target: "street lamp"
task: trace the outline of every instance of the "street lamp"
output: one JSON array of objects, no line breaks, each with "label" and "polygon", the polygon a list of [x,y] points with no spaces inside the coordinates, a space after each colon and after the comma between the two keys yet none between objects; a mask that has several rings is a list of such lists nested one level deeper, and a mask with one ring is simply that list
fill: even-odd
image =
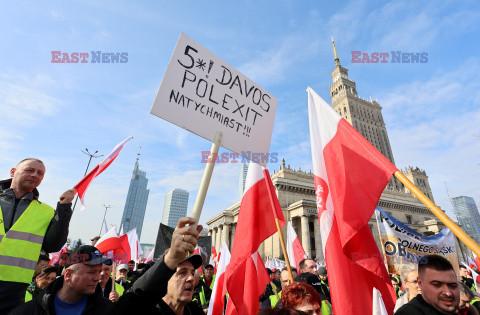
[{"label": "street lamp", "polygon": [[[104,155],[94,155],[99,152],[98,151],[98,150],[93,153],[93,154],[89,152],[88,148],[85,148],[85,151],[81,150],[81,152],[89,156],[89,161],[86,168],[84,175],[84,177],[85,177],[88,171],[90,163],[92,159],[93,158],[97,158],[102,156]],[[73,212],[77,203],[78,199],[78,195],[77,194],[75,201],[74,206],[73,204],[72,212]]]},{"label": "street lamp", "polygon": [[101,226],[99,234],[100,237],[101,235],[101,231],[103,227],[105,221],[106,215],[108,209],[114,207],[110,205],[106,205],[104,204],[101,206],[105,207],[105,211],[103,220]]}]

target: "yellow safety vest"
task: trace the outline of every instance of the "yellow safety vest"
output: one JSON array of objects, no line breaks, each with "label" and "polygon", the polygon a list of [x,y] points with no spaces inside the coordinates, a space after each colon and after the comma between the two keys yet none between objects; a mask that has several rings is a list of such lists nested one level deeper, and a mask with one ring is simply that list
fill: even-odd
[{"label": "yellow safety vest", "polygon": [[274,294],[269,297],[272,310],[275,307],[279,300],[279,297],[281,300],[281,296],[282,292],[281,290],[279,293],[278,291],[278,297],[277,299],[277,295]]},{"label": "yellow safety vest", "polygon": [[[213,288],[215,280],[216,275],[215,274],[212,276],[212,280],[209,288],[212,290],[213,290]],[[205,276],[201,276],[201,278],[205,283],[206,284]]]},{"label": "yellow safety vest", "polygon": [[55,213],[54,209],[47,205],[36,200],[33,200],[21,216],[13,225],[6,234],[3,221],[3,214],[0,207],[0,281],[16,282],[30,284],[35,270],[42,246],[43,240],[48,227]]}]

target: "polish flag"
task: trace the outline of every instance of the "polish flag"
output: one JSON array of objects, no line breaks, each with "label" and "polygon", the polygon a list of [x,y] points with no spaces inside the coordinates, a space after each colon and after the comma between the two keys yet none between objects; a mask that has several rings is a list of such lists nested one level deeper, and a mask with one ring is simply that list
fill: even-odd
[{"label": "polish flag", "polygon": [[474,262],[476,266],[477,270],[480,270],[480,258],[475,255],[476,254],[472,252],[474,258]]},{"label": "polish flag", "polygon": [[209,264],[214,265],[212,266],[216,267],[218,263],[217,257],[217,253],[215,248],[212,244],[212,247],[210,259]]},{"label": "polish flag", "polygon": [[87,190],[93,179],[102,173],[115,159],[126,144],[129,141],[134,137],[130,136],[115,147],[113,151],[94,168],[83,178],[77,183],[74,187],[80,199],[82,206],[85,207],[84,200],[84,196]]},{"label": "polish flag", "polygon": [[147,263],[153,261],[154,257],[154,249],[152,249],[149,254],[147,258],[146,259],[145,263]]},{"label": "polish flag", "polygon": [[115,260],[119,257],[125,255],[125,251],[119,239],[115,227],[111,229],[100,238],[94,246],[103,254]]},{"label": "polish flag", "polygon": [[324,253],[329,276],[333,310],[336,315],[361,313],[372,314],[373,288],[379,289],[388,313],[392,315],[396,299],[389,276],[368,225],[383,190],[393,174],[398,169],[319,96],[309,87],[307,91],[310,132],[316,199]]},{"label": "polish flag", "polygon": [[126,254],[119,257],[122,263],[127,263],[131,260],[138,262],[141,249],[139,242],[137,233],[135,228],[124,234],[119,237],[119,241],[125,253]]},{"label": "polish flag", "polygon": [[269,258],[269,259],[266,265],[265,264],[266,268],[267,268],[274,272],[276,269],[274,258]]},{"label": "polish flag", "polygon": [[289,221],[287,224],[287,252],[289,260],[290,266],[294,266],[299,271],[299,262],[306,258],[306,254],[294,229]]},{"label": "polish flag", "polygon": [[227,266],[230,262],[231,255],[227,245],[224,241],[220,250],[222,254],[219,261],[214,284],[212,292],[209,306],[207,315],[223,315],[225,296],[226,292],[225,271]]},{"label": "polish flag", "polygon": [[[245,192],[242,198],[237,223],[235,236],[232,248],[231,261],[226,270],[226,285],[230,298],[226,314],[257,314],[259,309],[259,297],[264,291],[265,287],[270,281],[263,264],[257,253],[258,248],[261,243],[277,231],[275,220],[277,216],[281,227],[286,223],[279,204],[268,172],[262,171],[262,166],[251,162],[249,166],[247,174]],[[266,276],[262,278],[262,273]]]},{"label": "polish flag", "polygon": [[60,258],[64,253],[68,253],[67,247],[67,243],[65,243],[65,245],[61,248],[59,252],[50,253],[49,255],[50,261],[49,260],[49,265],[54,265],[59,262]]}]

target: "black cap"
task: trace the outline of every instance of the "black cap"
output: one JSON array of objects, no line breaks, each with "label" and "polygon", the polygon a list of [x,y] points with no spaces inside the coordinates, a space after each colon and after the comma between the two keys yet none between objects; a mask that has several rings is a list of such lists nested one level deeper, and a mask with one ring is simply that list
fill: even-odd
[{"label": "black cap", "polygon": [[68,263],[69,266],[75,264],[79,263],[89,265],[97,265],[102,264],[111,265],[112,261],[102,255],[100,251],[96,247],[89,245],[83,245],[79,247],[70,255]]},{"label": "black cap", "polygon": [[191,255],[186,258],[179,263],[181,263],[185,261],[187,261],[191,262],[194,268],[195,269],[199,268],[202,264],[203,260],[201,255],[195,254],[196,255]]},{"label": "black cap", "polygon": [[273,273],[271,269],[267,268],[266,269],[266,270],[269,276],[270,275]]},{"label": "black cap", "polygon": [[315,289],[318,293],[322,293],[321,284],[322,284],[321,281],[318,276],[315,275],[310,273],[301,273],[293,280],[296,282],[301,282],[306,283],[310,285],[315,288]]},{"label": "black cap", "polygon": [[206,266],[205,264],[205,269],[211,267],[209,268],[213,268],[215,267],[211,264],[207,264]]}]

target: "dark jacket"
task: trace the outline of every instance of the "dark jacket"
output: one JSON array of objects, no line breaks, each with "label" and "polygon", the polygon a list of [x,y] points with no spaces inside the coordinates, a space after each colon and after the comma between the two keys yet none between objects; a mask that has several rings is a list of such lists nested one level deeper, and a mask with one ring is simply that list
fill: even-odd
[{"label": "dark jacket", "polygon": [[[175,314],[170,308],[162,299],[167,293],[168,282],[175,272],[168,267],[161,258],[139,278],[135,281],[130,289],[122,295],[118,301],[114,305],[109,314],[115,315],[150,314]],[[205,314],[201,308],[194,302],[189,302],[184,309],[184,314]]]},{"label": "dark jacket", "polygon": [[[63,286],[63,276],[58,278],[48,285],[37,297],[37,298],[18,307],[11,311],[8,315],[55,315],[54,304],[54,298],[57,293]],[[100,285],[98,283],[94,294],[88,296],[87,304],[82,314],[83,315],[98,315],[107,313],[111,308],[112,304],[113,303],[103,297]]]},{"label": "dark jacket", "polygon": [[[24,195],[15,207],[15,196],[12,189],[10,189],[12,179],[0,181],[0,203],[6,233],[10,229],[14,222],[21,216],[32,200],[38,200],[39,194],[37,188],[31,192]],[[46,232],[43,242],[42,247],[47,253],[59,251],[67,240],[69,223],[72,215],[71,204],[62,204],[58,203],[54,216]],[[4,314],[15,307],[24,303],[25,294],[28,284],[15,282],[0,281],[0,314]]]},{"label": "dark jacket", "polygon": [[399,308],[395,314],[396,315],[437,315],[442,313],[437,310],[431,305],[426,302],[423,298],[421,294],[419,294],[408,303]]},{"label": "dark jacket", "polygon": [[[194,289],[192,301],[194,301],[202,308],[208,308],[209,302],[211,298],[212,291],[203,280],[200,280],[198,284]],[[202,300],[201,295],[204,295],[207,304],[202,306]]]}]

